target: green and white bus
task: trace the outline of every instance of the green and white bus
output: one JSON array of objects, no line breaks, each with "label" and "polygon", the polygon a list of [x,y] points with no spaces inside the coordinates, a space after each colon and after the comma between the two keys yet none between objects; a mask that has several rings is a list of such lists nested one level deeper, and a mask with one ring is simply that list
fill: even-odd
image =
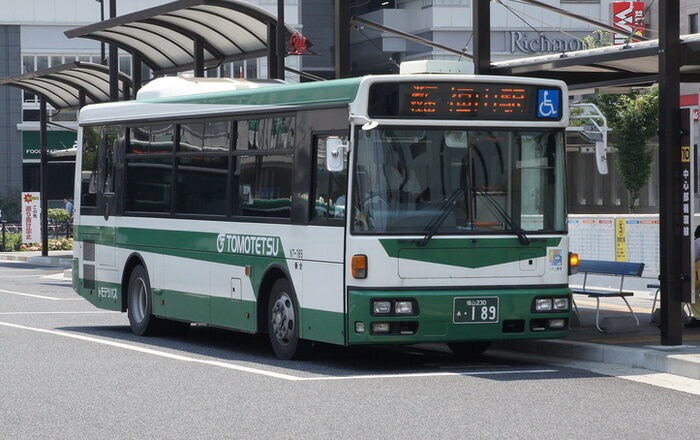
[{"label": "green and white bus", "polygon": [[457,353],[479,353],[495,340],[566,337],[572,305],[567,275],[570,269],[566,223],[564,130],[568,123],[567,89],[563,82],[531,78],[419,73],[375,76],[295,84],[261,81],[164,78],[151,81],[133,101],[85,106],[79,114],[80,139],[75,186],[75,244],[72,279],[75,291],[97,307],[127,312],[132,332],[142,336],[162,328],[197,323],[251,333],[268,333],[276,356],[286,359],[302,356],[314,341],[343,345],[445,342]]}]

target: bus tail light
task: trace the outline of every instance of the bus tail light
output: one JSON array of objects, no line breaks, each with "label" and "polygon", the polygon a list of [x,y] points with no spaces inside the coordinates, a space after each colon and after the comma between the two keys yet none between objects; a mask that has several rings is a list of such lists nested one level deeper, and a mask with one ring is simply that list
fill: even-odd
[{"label": "bus tail light", "polygon": [[359,279],[363,279],[367,278],[367,256],[363,254],[352,255],[352,261],[351,265],[352,271],[352,277]]},{"label": "bus tail light", "polygon": [[576,253],[569,252],[569,273],[570,275],[578,273],[579,261],[580,263],[579,255]]}]

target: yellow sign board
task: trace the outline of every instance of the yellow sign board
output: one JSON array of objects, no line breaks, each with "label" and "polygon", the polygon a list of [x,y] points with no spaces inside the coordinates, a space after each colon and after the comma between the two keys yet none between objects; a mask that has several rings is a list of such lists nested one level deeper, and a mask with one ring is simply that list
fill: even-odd
[{"label": "yellow sign board", "polygon": [[621,262],[627,262],[627,244],[626,240],[627,236],[627,226],[625,218],[615,218],[615,260]]}]

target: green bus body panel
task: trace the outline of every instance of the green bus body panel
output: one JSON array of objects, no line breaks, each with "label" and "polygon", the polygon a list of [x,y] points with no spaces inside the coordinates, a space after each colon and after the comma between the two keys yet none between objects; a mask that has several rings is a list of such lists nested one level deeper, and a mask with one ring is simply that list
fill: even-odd
[{"label": "green bus body panel", "polygon": [[139,100],[134,102],[165,103],[186,103],[197,104],[278,106],[297,105],[319,105],[337,103],[351,103],[355,98],[362,78],[349,78],[344,79],[266,87],[255,89],[241,90],[192,95]]},{"label": "green bus body panel", "polygon": [[301,312],[301,336],[305,339],[342,345],[346,344],[344,321],[344,314],[340,312],[325,311],[316,309],[311,309],[303,308]]},{"label": "green bus body panel", "polygon": [[[485,287],[483,290],[451,290],[367,291],[358,291],[350,289],[348,293],[348,339],[350,344],[410,343],[463,341],[474,340],[528,339],[560,338],[568,336],[569,330],[535,332],[530,330],[530,320],[540,318],[570,318],[570,312],[562,313],[530,313],[534,298],[541,296],[570,296],[571,292],[568,288],[549,288],[533,289],[521,288],[492,290]],[[453,324],[453,302],[455,297],[488,297],[497,296],[499,300],[499,319],[497,323],[463,324]],[[406,316],[380,317],[371,315],[371,300],[383,298],[411,298],[417,300],[419,313],[415,316]],[[370,331],[372,322],[398,322],[418,322],[417,332],[412,335],[371,335]],[[521,333],[502,333],[503,320],[525,319],[525,331]],[[365,333],[355,332],[355,323],[359,321],[365,323]]]},{"label": "green bus body panel", "polygon": [[478,238],[451,238],[447,239],[433,238],[424,246],[420,246],[406,239],[383,239],[379,240],[389,257],[469,268],[481,268],[494,265],[541,257],[546,256],[546,248],[558,246],[561,241],[560,237],[543,239],[531,238],[529,245],[523,245],[515,238]]}]

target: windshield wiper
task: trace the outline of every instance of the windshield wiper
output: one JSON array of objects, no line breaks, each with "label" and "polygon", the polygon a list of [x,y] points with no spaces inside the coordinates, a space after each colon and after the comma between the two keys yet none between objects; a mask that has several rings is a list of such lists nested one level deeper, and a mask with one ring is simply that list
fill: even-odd
[{"label": "windshield wiper", "polygon": [[461,194],[464,194],[464,187],[459,187],[454,191],[441,207],[437,215],[433,217],[426,227],[426,234],[422,239],[415,242],[417,246],[425,246],[434,235],[448,216],[451,208],[456,202],[457,197]]},{"label": "windshield wiper", "polygon": [[515,224],[512,217],[503,209],[493,197],[480,187],[475,187],[474,190],[477,194],[485,198],[488,203],[486,205],[491,211],[500,216],[517,236],[522,245],[528,245],[530,241],[525,232],[520,226]]}]

